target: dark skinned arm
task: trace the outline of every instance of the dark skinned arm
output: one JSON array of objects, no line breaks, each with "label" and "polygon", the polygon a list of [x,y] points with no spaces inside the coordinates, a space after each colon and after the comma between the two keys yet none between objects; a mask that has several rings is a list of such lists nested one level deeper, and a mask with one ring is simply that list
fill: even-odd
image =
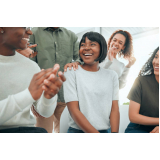
[{"label": "dark skinned arm", "polygon": [[114,100],[113,102],[112,100],[112,106],[110,116],[110,122],[111,128],[111,132],[113,132],[116,133],[114,132],[118,133],[119,131],[119,127],[120,115],[119,111],[118,100]]},{"label": "dark skinned arm", "polygon": [[80,113],[78,101],[71,101],[73,102],[68,102],[67,105],[69,112],[71,116],[77,125],[86,133],[99,133],[89,122],[86,118],[82,113],[81,111]]}]

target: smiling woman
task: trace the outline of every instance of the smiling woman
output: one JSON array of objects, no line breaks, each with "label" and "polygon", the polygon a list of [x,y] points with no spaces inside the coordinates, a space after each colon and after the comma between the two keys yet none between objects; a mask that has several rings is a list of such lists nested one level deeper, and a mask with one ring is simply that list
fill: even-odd
[{"label": "smiling woman", "polygon": [[30,113],[30,109],[33,105],[36,112],[45,117],[50,117],[53,113],[56,106],[57,97],[57,93],[62,85],[62,82],[66,80],[61,72],[58,74],[59,78],[56,76],[60,65],[55,65],[55,68],[50,68],[46,70],[41,71],[38,65],[34,62],[15,51],[18,49],[26,49],[29,37],[32,33],[30,28],[24,27],[0,27],[0,133],[47,133],[46,129],[34,127],[35,123],[35,119]]},{"label": "smiling woman", "polygon": [[149,59],[145,64],[139,74],[139,76],[135,81],[128,96],[128,99],[130,99],[129,112],[129,116],[131,123],[130,123],[125,131],[127,133],[159,133],[159,47],[155,49],[155,50]]},{"label": "smiling woman", "polygon": [[74,71],[73,68],[70,72],[69,68],[65,75],[67,80],[64,84],[64,97],[70,114],[69,117],[69,126],[68,133],[107,133],[111,126],[111,132],[119,132],[119,118],[118,97],[118,93],[119,87],[117,74],[113,71],[104,69],[99,66],[99,62],[100,63],[105,59],[107,51],[107,46],[106,42],[104,38],[101,34],[94,32],[88,32],[83,35],[81,42],[80,40],[79,48],[80,58],[85,63],[79,66],[78,70]]}]

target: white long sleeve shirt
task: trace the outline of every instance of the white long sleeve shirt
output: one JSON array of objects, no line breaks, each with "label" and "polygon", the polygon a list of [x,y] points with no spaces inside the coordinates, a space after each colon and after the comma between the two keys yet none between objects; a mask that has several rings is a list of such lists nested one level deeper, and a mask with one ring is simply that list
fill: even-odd
[{"label": "white long sleeve shirt", "polygon": [[119,81],[119,89],[124,88],[126,84],[127,81],[126,81],[128,73],[129,73],[130,68],[125,67],[125,65],[121,62],[114,58],[113,57],[113,61],[110,61],[107,56],[106,58],[103,62],[99,64],[100,66],[101,67],[106,69],[110,69],[115,71],[118,75]]},{"label": "white long sleeve shirt", "polygon": [[53,113],[56,107],[57,101],[57,95],[50,99],[46,99],[42,94],[41,98],[35,103],[35,101],[32,97],[28,89],[29,86],[34,74],[40,72],[40,68],[39,67],[36,63],[25,57],[17,52],[14,56],[4,56],[0,55],[0,129],[13,128],[22,126],[25,127],[32,127],[35,125],[36,121],[34,117],[30,113],[30,109],[34,102],[35,106],[35,109],[38,113],[44,117],[50,117]]}]

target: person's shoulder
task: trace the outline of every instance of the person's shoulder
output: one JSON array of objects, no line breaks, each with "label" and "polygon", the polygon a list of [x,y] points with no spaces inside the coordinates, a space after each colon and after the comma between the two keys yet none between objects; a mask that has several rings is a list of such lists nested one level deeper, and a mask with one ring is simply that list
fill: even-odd
[{"label": "person's shoulder", "polygon": [[137,78],[142,82],[146,81],[150,81],[154,79],[154,74],[150,74],[152,75],[139,76]]},{"label": "person's shoulder", "polygon": [[61,27],[61,30],[67,34],[68,35],[72,37],[77,38],[76,34],[70,30],[67,29],[63,27]]},{"label": "person's shoulder", "polygon": [[17,52],[16,51],[17,57],[18,57],[20,62],[24,65],[26,65],[26,67],[30,67],[37,72],[40,71],[40,68],[37,63],[24,56]]},{"label": "person's shoulder", "polygon": [[67,70],[68,71],[64,72],[65,77],[66,76],[69,76],[77,74],[76,73],[76,72],[73,68],[72,66],[71,71],[68,67]]},{"label": "person's shoulder", "polygon": [[45,27],[34,27],[30,30],[32,30],[33,34],[35,34],[39,32],[40,31],[44,30]]}]

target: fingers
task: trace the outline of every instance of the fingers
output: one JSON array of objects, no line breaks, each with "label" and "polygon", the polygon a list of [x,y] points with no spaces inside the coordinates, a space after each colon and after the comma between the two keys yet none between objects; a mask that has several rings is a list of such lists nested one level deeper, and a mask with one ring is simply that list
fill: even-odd
[{"label": "fingers", "polygon": [[29,58],[31,58],[35,57],[38,53],[37,51],[34,52],[33,50],[32,54],[30,54]]},{"label": "fingers", "polygon": [[66,72],[68,67],[69,67],[67,63],[64,67],[64,72]]},{"label": "fingers", "polygon": [[53,68],[53,69],[52,73],[56,75],[57,75],[58,70],[60,69],[60,65],[59,64],[55,64]]},{"label": "fingers", "polygon": [[58,75],[62,82],[65,82],[66,80],[66,79],[63,73],[61,72],[62,71],[58,72]]},{"label": "fingers", "polygon": [[35,80],[38,80],[42,78],[43,80],[45,76],[46,77],[48,78],[51,73],[52,73],[53,69],[51,68],[45,70],[43,69],[38,73],[34,75]]},{"label": "fingers", "polygon": [[37,44],[33,44],[33,45],[28,46],[28,48],[33,48],[37,46]]},{"label": "fingers", "polygon": [[78,69],[78,65],[77,62],[72,62],[74,63],[69,63],[65,65],[64,70],[65,73],[67,70],[68,67],[70,71],[71,70],[73,66],[74,71]]}]

